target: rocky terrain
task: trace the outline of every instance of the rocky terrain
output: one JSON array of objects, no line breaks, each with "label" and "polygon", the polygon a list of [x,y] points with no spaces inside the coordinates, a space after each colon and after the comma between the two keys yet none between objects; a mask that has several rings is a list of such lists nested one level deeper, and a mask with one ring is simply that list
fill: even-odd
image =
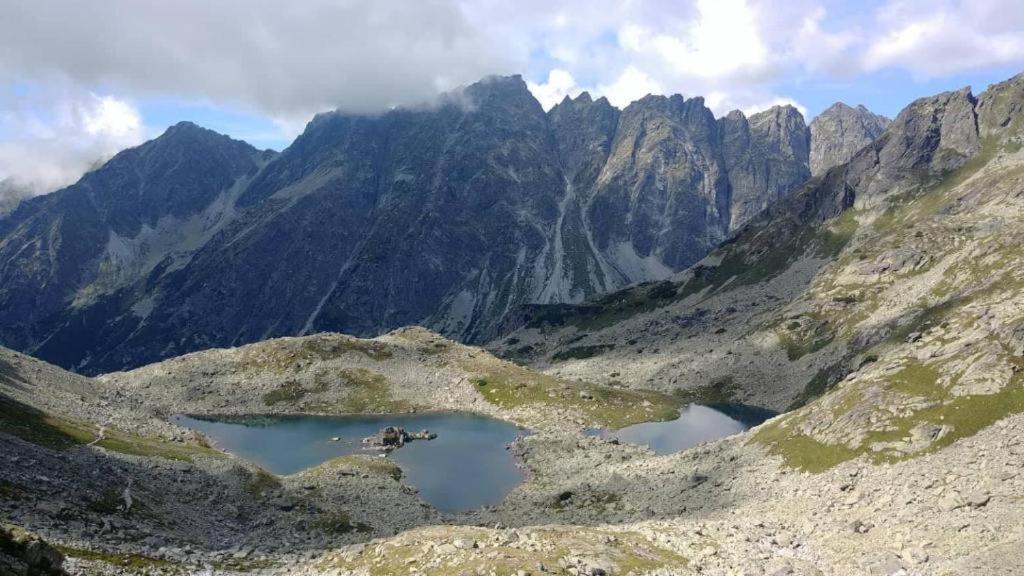
[{"label": "rocky terrain", "polygon": [[[942,448],[881,461],[869,455],[821,462],[812,452],[791,451],[779,431],[825,407],[831,395],[745,434],[676,454],[658,456],[644,448],[580,434],[587,425],[628,423],[617,419],[620,411],[646,403],[665,408],[654,393],[622,403],[593,403],[601,410],[572,409],[571,385],[503,363],[479,349],[463,347],[420,329],[366,341],[321,334],[197,354],[98,380],[82,378],[16,353],[3,351],[0,504],[6,521],[38,533],[66,558],[62,566],[71,574],[293,573],[298,574],[629,574],[1011,574],[1021,560],[1019,514],[1024,493],[1024,417],[1016,413]],[[421,363],[420,374],[447,370],[447,393],[418,395],[417,409],[466,408],[534,426],[534,432],[511,446],[530,476],[499,505],[456,515],[440,514],[418,498],[394,464],[377,456],[343,457],[291,476],[279,477],[209,447],[201,436],[167,423],[168,410],[211,415],[233,405],[248,413],[412,410],[395,404],[416,380],[403,380],[400,368],[372,391],[341,374],[316,387],[316,373]],[[512,390],[541,386],[555,395],[522,393],[519,403],[489,393],[478,381],[496,377],[494,370],[523,377]],[[591,398],[604,398],[605,389],[589,385]]]},{"label": "rocky terrain", "polygon": [[874,114],[861,105],[853,108],[839,101],[818,115],[809,125],[810,137],[809,168],[814,176],[821,175],[831,168],[845,163],[864,147],[870,144],[881,135],[891,122],[889,118]]},{"label": "rocky terrain", "polygon": [[[500,354],[554,375],[603,382],[621,381],[656,389],[713,387],[740,402],[782,409],[805,402],[845,377],[883,369],[887,359],[911,355],[920,343],[903,341],[912,333],[921,341],[934,329],[964,342],[988,339],[974,321],[959,325],[959,315],[1000,315],[990,326],[1003,346],[1015,350],[1017,313],[1011,303],[1019,290],[1015,236],[1020,230],[1020,137],[1016,110],[1021,81],[1017,78],[993,87],[976,99],[967,89],[920,100],[906,108],[879,139],[847,163],[815,179],[776,208],[772,208],[691,269],[667,281],[642,285],[576,306],[538,306],[527,309],[519,320],[524,327],[491,345]],[[1009,364],[992,348],[991,368],[1005,374]]]},{"label": "rocky terrain", "polygon": [[[73,574],[251,573],[356,575],[541,574],[901,575],[1016,574],[1024,564],[1024,283],[1024,74],[975,95],[967,88],[916,100],[871,143],[768,206],[692,267],[679,273],[576,303],[535,304],[509,313],[500,326],[510,332],[482,347],[460,344],[426,328],[402,328],[368,340],[326,332],[198,352],[89,379],[9,349],[0,349],[0,565],[22,572],[61,569]],[[498,504],[452,515],[433,509],[386,456],[346,456],[289,476],[277,476],[211,446],[209,438],[171,423],[172,415],[359,414],[461,409],[501,418],[531,429],[508,446],[527,478]],[[799,123],[787,109],[745,121],[736,114],[707,125],[702,104],[679,97],[646,99],[619,114],[583,96],[551,114],[584,117],[587,134],[558,136],[576,168],[571,182],[596,177],[592,200],[618,205],[662,193],[646,179],[635,195],[620,195],[593,158],[634,146],[607,136],[606,125],[641,126],[657,155],[697,154],[666,135],[730,123],[731,148],[758,147],[784,158],[802,153],[799,137],[765,147],[755,133],[799,135]],[[669,418],[693,401],[746,403],[785,412],[746,433],[667,455],[587,431]],[[272,160],[253,180],[323,173]],[[746,161],[715,178],[756,179],[777,173]],[[609,237],[659,244],[636,230],[608,224]],[[583,196],[573,196],[563,210],[587,218]],[[337,130],[357,129],[358,122],[329,117]],[[692,181],[696,173],[680,170],[665,178]]]},{"label": "rocky terrain", "polygon": [[[519,77],[490,78],[448,95],[435,105],[372,116],[321,113],[283,153],[265,152],[188,123],[177,124],[157,139],[119,154],[66,189],[24,201],[0,220],[0,343],[81,373],[92,374],[130,368],[201,349],[328,331],[371,337],[405,325],[421,324],[460,341],[483,342],[500,333],[522,304],[574,303],[639,282],[664,279],[694,263],[763,209],[774,204],[809,178],[812,135],[796,109],[782,105],[748,117],[737,111],[717,120],[700,97],[648,96],[620,110],[587,94],[565,100],[546,114]],[[852,129],[819,133],[819,144],[833,136],[859,142]]]}]

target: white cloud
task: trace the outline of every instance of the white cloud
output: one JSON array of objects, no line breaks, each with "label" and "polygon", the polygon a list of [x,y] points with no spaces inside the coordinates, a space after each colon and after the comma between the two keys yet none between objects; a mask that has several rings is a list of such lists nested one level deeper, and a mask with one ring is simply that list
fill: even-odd
[{"label": "white cloud", "polygon": [[951,2],[927,5],[920,2],[893,2],[879,12],[880,33],[865,50],[862,61],[865,69],[871,71],[889,67],[902,68],[922,77],[943,76],[959,72],[1020,63],[1024,61],[1024,4],[1016,0],[978,0],[970,2]]},{"label": "white cloud", "polygon": [[9,186],[33,193],[48,192],[72,183],[97,162],[108,158],[124,148],[142,143],[145,132],[139,112],[131,103],[111,96],[100,96],[65,83],[60,86],[32,90],[27,94],[0,102],[5,111],[0,117],[0,179]]},{"label": "white cloud", "polygon": [[110,96],[99,97],[93,94],[90,102],[79,110],[84,131],[92,137],[115,141],[124,139],[133,140],[137,138],[142,128],[142,122],[139,112],[129,103]]},{"label": "white cloud", "polygon": [[[152,96],[265,116],[286,135],[295,136],[313,113],[333,108],[368,113],[429,100],[439,92],[494,74],[522,72],[545,108],[584,89],[621,107],[649,93],[702,96],[718,116],[734,109],[750,111],[805,98],[798,89],[885,69],[905,70],[918,77],[944,77],[963,72],[1024,64],[1024,3],[1019,0],[884,0],[874,9],[835,0],[601,0],[582,2],[563,0],[309,0],[283,3],[278,0],[178,0],[174,2],[34,0],[6,3],[0,23],[0,180],[9,175],[47,187],[65,183],[93,160],[141,140],[143,120],[131,103]],[[5,87],[24,84],[38,86],[47,96],[13,104],[2,97]]]},{"label": "white cloud", "polygon": [[469,23],[455,0],[304,0],[298,3],[275,0],[177,0],[173,2],[34,0],[7,4],[0,22],[0,76],[21,81],[58,73],[87,88],[99,86],[138,96],[153,94],[246,107],[274,117],[304,117],[333,107],[352,112],[376,112],[397,105],[422,103],[443,90],[474,81],[489,74],[518,71],[524,63],[507,61],[479,28]]},{"label": "white cloud", "polygon": [[826,10],[819,5],[803,18],[799,29],[788,51],[789,57],[798,62],[809,72],[822,72],[843,75],[849,72],[851,59],[849,53],[858,40],[858,33],[853,30],[840,30],[836,32],[830,32],[823,29],[823,23],[826,17]]},{"label": "white cloud", "polygon": [[546,82],[540,84],[528,81],[528,87],[534,96],[541,104],[544,109],[548,110],[568,96],[574,98],[582,91],[571,74],[567,70],[554,69],[549,72]]},{"label": "white cloud", "polygon": [[718,116],[722,116],[734,110],[740,110],[744,115],[749,116],[776,106],[793,106],[807,119],[808,112],[806,107],[798,101],[792,98],[779,96],[767,96],[763,99],[757,100],[753,95],[737,100],[725,92],[715,91],[705,96],[705,104]]},{"label": "white cloud", "polygon": [[[543,29],[539,42],[558,63],[553,69],[565,70],[596,96],[605,96],[614,104],[621,107],[648,94],[681,93],[688,97],[704,95],[710,107],[719,114],[776,99],[772,84],[777,80],[781,69],[776,52],[779,42],[795,35],[799,20],[794,20],[787,11],[797,12],[797,7],[768,10],[755,0],[697,0],[691,4],[656,0],[636,0],[623,3],[594,3],[603,14],[595,16],[604,27],[586,29],[587,33],[567,34],[555,29]],[[603,62],[601,68],[585,67],[581,76],[577,62]],[[811,0],[798,0],[799,5]]]},{"label": "white cloud", "polygon": [[635,67],[631,66],[625,69],[613,82],[607,85],[601,85],[595,90],[599,95],[603,95],[614,105],[621,108],[649,94],[661,94],[665,92],[664,87],[644,72]]},{"label": "white cloud", "polygon": [[680,29],[659,32],[641,24],[628,24],[620,29],[619,37],[622,48],[641,57],[653,57],[658,65],[667,66],[669,73],[706,78],[718,78],[741,74],[759,74],[768,63],[769,55],[757,25],[757,10],[744,0],[696,0],[697,18]]}]

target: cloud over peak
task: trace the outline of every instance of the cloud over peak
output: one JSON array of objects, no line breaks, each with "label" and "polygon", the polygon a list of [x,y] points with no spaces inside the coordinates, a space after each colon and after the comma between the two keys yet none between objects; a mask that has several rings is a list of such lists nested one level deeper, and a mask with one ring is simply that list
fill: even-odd
[{"label": "cloud over peak", "polygon": [[[371,113],[429,102],[441,93],[493,74],[523,73],[530,89],[546,109],[585,90],[621,108],[650,93],[702,96],[716,115],[739,109],[749,113],[783,102],[816,112],[837,99],[836,86],[861,90],[843,97],[878,97],[894,107],[922,94],[920,85],[938,77],[959,85],[958,75],[1024,65],[1024,4],[1018,0],[868,0],[854,4],[840,0],[592,0],[414,0],[241,0],[152,2],[136,0],[35,0],[6,3],[0,23],[0,176],[47,188],[67,181],[87,157],[103,157],[181,118],[182,108],[224,120],[216,127],[240,137],[256,133],[276,147],[292,139],[313,114],[334,108],[351,113]],[[28,99],[18,96],[26,85],[36,92]],[[903,83],[898,92],[890,87],[894,78]]]},{"label": "cloud over peak", "polygon": [[35,0],[8,5],[0,22],[0,76],[18,77],[58,74],[86,86],[104,86],[133,93],[200,99],[249,107],[275,117],[304,116],[326,109],[337,108],[352,112],[373,112],[389,106],[419,103],[443,91],[492,73],[509,70],[480,29],[468,24],[456,2],[445,0],[394,1],[310,0],[283,3],[277,0],[177,0],[173,2]]}]

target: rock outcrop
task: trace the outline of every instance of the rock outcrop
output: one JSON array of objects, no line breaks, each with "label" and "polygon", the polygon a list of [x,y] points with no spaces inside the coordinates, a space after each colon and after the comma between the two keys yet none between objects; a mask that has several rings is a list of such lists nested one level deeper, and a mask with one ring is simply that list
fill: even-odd
[{"label": "rock outcrop", "polygon": [[753,115],[746,121],[740,112],[733,112],[721,120],[724,144],[723,148],[731,190],[729,232],[734,231],[808,179],[811,174],[808,162],[811,136],[802,116],[793,106],[776,106]]},{"label": "rock outcrop", "polygon": [[0,574],[14,576],[66,576],[63,568],[64,558],[62,554],[39,537],[14,526],[0,525]]},{"label": "rock outcrop", "polygon": [[820,175],[835,166],[846,163],[860,150],[878,138],[890,123],[888,118],[873,113],[863,106],[851,107],[841,102],[837,102],[816,117],[810,124],[810,143],[809,164],[812,175]]},{"label": "rock outcrop", "polygon": [[363,438],[362,442],[364,450],[372,450],[387,453],[402,448],[405,444],[415,440],[434,440],[438,435],[427,430],[416,433],[410,433],[401,427],[389,426],[383,429],[376,435]]}]

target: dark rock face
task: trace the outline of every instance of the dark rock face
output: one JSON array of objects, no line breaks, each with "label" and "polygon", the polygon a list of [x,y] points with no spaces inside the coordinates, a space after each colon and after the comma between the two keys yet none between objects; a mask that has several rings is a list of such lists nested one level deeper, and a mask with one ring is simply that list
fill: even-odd
[{"label": "dark rock face", "polygon": [[[718,131],[714,117],[701,98],[687,100],[677,95],[672,97],[648,96],[632,104],[623,111],[609,158],[599,180],[588,212],[597,247],[604,253],[611,267],[623,280],[619,284],[666,277],[674,270],[683,268],[702,256],[726,236],[722,223],[728,220],[728,184],[718,143]],[[690,234],[673,233],[690,229]]]},{"label": "dark rock face", "polygon": [[776,107],[754,115],[746,121],[739,112],[734,112],[721,120],[724,137],[724,147],[731,190],[729,231],[736,230],[767,207],[808,179],[811,175],[808,165],[810,134],[802,116],[793,106]]},{"label": "dark rock face", "polygon": [[12,213],[0,220],[0,338],[7,344],[27,349],[48,337],[49,327],[71,307],[88,306],[97,292],[137,281],[155,263],[199,241],[204,231],[216,226],[216,210],[210,210],[206,221],[201,216],[245,176],[255,174],[263,160],[263,154],[246,144],[184,122],[169,129],[162,137],[117,155],[101,169],[86,174],[77,184],[52,194],[23,201]]},{"label": "dark rock face", "polygon": [[13,526],[0,524],[0,574],[15,576],[64,576],[68,573],[63,569],[64,556],[45,541],[35,535]]},{"label": "dark rock face", "polygon": [[868,206],[887,201],[894,193],[913,190],[962,166],[981,150],[978,113],[991,125],[1005,125],[1019,116],[1011,102],[1024,98],[1024,76],[991,87],[978,102],[968,88],[919,99],[907,106],[877,139],[856,153],[847,163],[840,165],[761,213],[746,226],[723,251],[730,252],[751,266],[764,256],[766,246],[780,246],[795,241],[810,230],[855,205]]},{"label": "dark rock face", "polygon": [[398,110],[375,116],[319,114],[290,148],[275,156],[190,125],[178,125],[156,140],[123,153],[67,189],[25,202],[0,224],[0,341],[61,365],[92,373],[131,367],[206,347],[235,345],[271,337],[331,330],[367,336],[408,324],[422,324],[462,340],[479,341],[494,336],[505,317],[524,304],[574,302],[636,282],[662,279],[698,260],[760,209],[771,204],[808,177],[808,130],[794,108],[775,108],[747,119],[737,112],[718,122],[700,98],[646,97],[621,111],[586,94],[564,101],[546,114],[518,77],[486,79],[427,108]]},{"label": "dark rock face", "polygon": [[891,121],[887,118],[873,113],[863,106],[852,107],[840,102],[833,105],[816,117],[810,124],[810,170],[813,175],[822,174],[830,168],[847,162],[860,150],[872,142],[882,134]]}]

